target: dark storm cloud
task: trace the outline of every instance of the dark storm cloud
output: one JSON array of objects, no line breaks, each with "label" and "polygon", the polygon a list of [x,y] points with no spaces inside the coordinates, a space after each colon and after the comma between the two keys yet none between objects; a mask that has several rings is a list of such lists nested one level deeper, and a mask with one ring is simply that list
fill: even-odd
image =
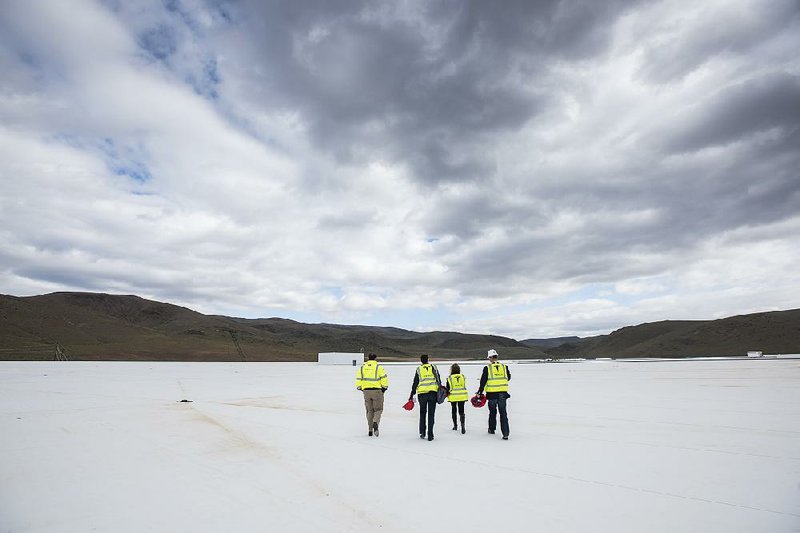
[{"label": "dark storm cloud", "polygon": [[546,109],[555,90],[547,85],[548,67],[551,60],[582,59],[605,52],[613,22],[632,2],[511,2],[499,7],[485,2],[421,2],[418,12],[402,12],[400,3],[342,2],[252,2],[241,7],[237,21],[257,45],[248,60],[257,60],[259,75],[252,76],[250,91],[263,106],[286,106],[301,113],[315,143],[346,161],[360,161],[366,157],[386,157],[406,165],[418,181],[429,184],[485,178],[494,174],[496,166],[492,152],[483,149],[495,134],[515,131]]},{"label": "dark storm cloud", "polygon": [[[454,274],[464,294],[511,294],[516,290],[511,280],[522,274],[530,279],[561,280],[582,283],[602,283],[633,276],[642,276],[673,267],[675,258],[687,253],[697,253],[710,238],[738,230],[776,223],[794,217],[800,210],[800,129],[796,127],[754,143],[744,144],[721,151],[710,158],[686,159],[664,157],[657,153],[646,153],[643,158],[654,163],[630,179],[609,180],[587,174],[576,178],[578,183],[559,183],[536,187],[527,195],[518,195],[512,198],[487,189],[468,198],[443,204],[446,208],[437,212],[442,216],[430,224],[441,237],[453,236],[458,244],[444,248],[442,260]],[[546,229],[561,208],[580,221],[563,231]],[[764,239],[762,234],[754,234],[752,239]]]},{"label": "dark storm cloud", "polygon": [[453,198],[445,198],[440,201],[435,212],[430,213],[430,218],[425,221],[432,235],[451,235],[463,239],[473,238],[481,234],[486,227],[485,223],[504,213],[501,207],[487,201],[484,195],[474,192],[469,194]]},{"label": "dark storm cloud", "polygon": [[613,21],[639,2],[631,0],[599,2],[576,0],[541,0],[537,1],[517,0],[498,5],[477,0],[469,2],[452,1],[433,3],[428,13],[435,19],[447,20],[457,16],[450,39],[455,48],[478,42],[487,47],[489,53],[499,56],[509,52],[531,57],[546,57],[551,56],[564,59],[583,59],[603,53],[608,45]]},{"label": "dark storm cloud", "polygon": [[624,276],[644,274],[646,270],[630,260],[631,255],[647,251],[653,244],[646,235],[645,225],[617,224],[611,223],[598,224],[560,235],[526,234],[523,229],[509,231],[505,237],[488,242],[483,246],[471,247],[463,253],[454,253],[451,258],[454,268],[458,265],[458,284],[464,295],[512,295],[519,290],[514,283],[515,279],[557,280],[584,283],[606,282]]},{"label": "dark storm cloud", "polygon": [[46,282],[61,285],[67,287],[81,287],[87,290],[100,291],[107,287],[108,279],[99,278],[93,273],[88,273],[83,269],[67,269],[50,267],[46,265],[39,265],[29,268],[13,269],[13,273],[25,278],[47,280]]},{"label": "dark storm cloud", "polygon": [[778,135],[789,135],[800,126],[800,78],[787,73],[760,77],[725,89],[700,105],[700,109],[666,143],[668,150],[672,152],[686,152],[741,140],[753,134],[768,130],[776,129]]},{"label": "dark storm cloud", "polygon": [[[512,279],[523,274],[531,279],[605,282],[669,269],[677,255],[696,253],[708,239],[741,229],[780,222],[800,212],[800,91],[797,74],[761,64],[755,56],[738,58],[741,72],[693,104],[689,99],[676,112],[653,115],[651,128],[633,133],[635,151],[613,146],[603,160],[587,155],[586,166],[542,170],[546,178],[555,173],[560,179],[537,180],[535,175],[516,177],[517,181],[529,181],[530,187],[512,197],[488,186],[470,198],[454,203],[442,202],[441,218],[430,225],[441,237],[454,236],[462,247],[458,252],[449,247],[443,261],[455,274],[465,294],[514,293]],[[691,39],[659,44],[684,51],[685,66],[674,71],[685,72],[721,54],[735,54],[773,46],[773,54],[785,47],[786,28],[796,26],[795,7],[784,3],[778,9],[787,19],[772,14],[742,23],[749,30],[743,37],[726,33],[702,42]],[[574,215],[582,221],[570,232],[535,232],[560,212]],[[748,75],[749,64],[759,69]]]}]

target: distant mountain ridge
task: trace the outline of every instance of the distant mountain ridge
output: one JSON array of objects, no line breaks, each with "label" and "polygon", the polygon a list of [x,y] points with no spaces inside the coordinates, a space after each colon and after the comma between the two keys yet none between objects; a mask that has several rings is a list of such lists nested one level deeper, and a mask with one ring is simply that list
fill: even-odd
[{"label": "distant mountain ridge", "polygon": [[516,340],[500,336],[437,331],[420,333],[392,327],[327,324],[307,324],[281,318],[248,319],[202,314],[180,306],[144,299],[137,296],[94,293],[59,292],[40,296],[24,297],[0,295],[0,360],[53,360],[56,345],[61,346],[70,359],[103,360],[254,361],[313,361],[321,351],[374,352],[384,359],[415,359],[419,354],[428,353],[433,358],[483,359],[488,348],[496,348],[503,358],[526,359],[593,357],[683,357],[703,355],[745,355],[748,350],[760,350],[766,353],[800,353],[800,309],[743,315],[708,321],[664,321],[625,327],[606,335],[588,338],[570,337]]},{"label": "distant mountain ridge", "polygon": [[782,353],[800,353],[800,309],[734,316],[710,321],[662,321],[625,327],[606,335],[583,339],[577,342],[564,344],[547,350],[551,356],[559,358],[590,357],[675,357],[708,356],[744,356],[750,350],[773,354]]},{"label": "distant mountain ridge", "polygon": [[535,339],[535,338],[520,340],[521,343],[534,348],[545,349],[553,348],[568,343],[579,343],[582,339],[577,336],[568,336],[566,337],[545,338]]},{"label": "distant mountain ridge", "polygon": [[506,358],[544,358],[547,354],[506,337],[446,332],[416,332],[390,327],[356,326],[329,324],[306,324],[283,318],[246,319],[202,314],[180,306],[143,299],[137,296],[94,293],[58,292],[41,296],[23,297],[0,295],[0,359],[53,359],[56,344],[61,345],[70,359],[107,360],[252,361],[315,360],[320,351],[374,352],[385,358],[415,358],[424,352],[435,358],[483,358],[488,348],[496,348]]}]

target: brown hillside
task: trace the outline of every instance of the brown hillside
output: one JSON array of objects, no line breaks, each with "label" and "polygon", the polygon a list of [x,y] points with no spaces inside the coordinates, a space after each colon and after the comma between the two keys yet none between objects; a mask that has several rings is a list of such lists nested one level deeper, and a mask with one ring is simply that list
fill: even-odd
[{"label": "brown hillside", "polygon": [[62,345],[71,359],[110,360],[249,361],[314,360],[319,351],[373,351],[384,357],[410,358],[426,352],[435,358],[465,358],[482,357],[490,346],[496,348],[506,357],[523,358],[544,358],[545,353],[508,338],[447,332],[420,333],[395,328],[325,324],[305,324],[281,318],[247,319],[204,315],[183,307],[148,300],[135,296],[64,292],[32,297],[0,296],[0,360],[53,359],[56,344]]},{"label": "brown hillside", "polygon": [[667,321],[644,324],[622,328],[607,335],[584,340],[580,342],[560,346],[547,351],[550,355],[561,358],[574,357],[670,357],[744,355],[750,350],[759,350],[765,353],[800,353],[800,309],[779,311],[736,316],[710,321]]}]

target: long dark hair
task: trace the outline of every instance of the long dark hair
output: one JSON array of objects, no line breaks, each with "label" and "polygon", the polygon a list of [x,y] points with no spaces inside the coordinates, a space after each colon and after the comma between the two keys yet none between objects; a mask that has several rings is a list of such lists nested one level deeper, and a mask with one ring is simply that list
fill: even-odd
[{"label": "long dark hair", "polygon": [[457,363],[453,363],[451,367],[451,375],[456,374],[460,374],[460,368],[458,364]]}]

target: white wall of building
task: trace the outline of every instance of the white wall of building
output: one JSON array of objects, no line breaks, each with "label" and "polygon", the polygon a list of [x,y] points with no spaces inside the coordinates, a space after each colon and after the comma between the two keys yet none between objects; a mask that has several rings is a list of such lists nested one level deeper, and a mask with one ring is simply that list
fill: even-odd
[{"label": "white wall of building", "polygon": [[364,363],[364,354],[359,352],[357,353],[333,352],[326,352],[324,353],[318,353],[318,364],[337,365],[353,365],[354,360],[356,365]]}]

